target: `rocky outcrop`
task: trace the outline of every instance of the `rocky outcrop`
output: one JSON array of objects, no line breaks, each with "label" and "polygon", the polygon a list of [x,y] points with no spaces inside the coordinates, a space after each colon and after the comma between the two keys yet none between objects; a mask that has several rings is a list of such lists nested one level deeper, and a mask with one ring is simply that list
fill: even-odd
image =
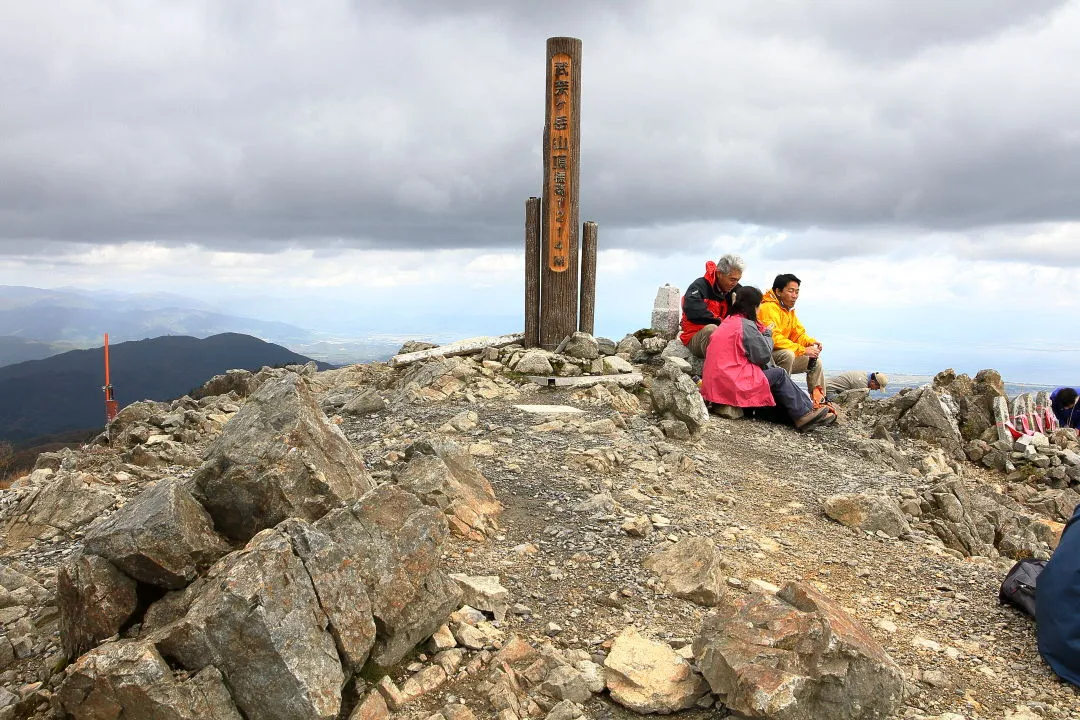
[{"label": "rocky outcrop", "polygon": [[238,398],[248,397],[254,391],[258,385],[255,374],[247,370],[241,369],[232,369],[223,374],[215,376],[205,383],[193,393],[193,397],[198,400],[204,397],[233,394]]},{"label": "rocky outcrop", "polygon": [[892,716],[900,707],[904,689],[903,673],[866,630],[823,594],[802,583],[787,583],[778,594],[757,593],[741,598],[705,619],[694,645],[694,654],[708,683],[728,708],[749,717],[776,720],[816,720],[823,717],[841,720],[883,719]]},{"label": "rocky outcrop", "polygon": [[957,416],[951,404],[951,397],[939,395],[930,386],[925,386],[905,395],[898,396],[895,406],[898,411],[896,422],[900,432],[907,437],[925,441],[940,447],[953,459],[964,459],[964,455],[961,436],[957,424]]},{"label": "rocky outcrop", "polygon": [[1020,503],[1006,496],[988,492],[974,493],[959,477],[945,476],[921,494],[919,524],[937,536],[946,547],[962,556],[994,556],[1000,554],[1014,558],[1033,556],[1048,557],[1050,549],[1056,545],[1057,541],[1053,528],[1031,516]]},{"label": "rocky outcrop", "polygon": [[292,516],[313,521],[344,501],[358,497],[371,488],[372,484],[362,461],[336,425],[330,423],[315,401],[303,377],[290,373],[279,379],[266,382],[256,391],[209,448],[204,462],[194,476],[194,495],[211,515],[217,530],[233,540],[245,541],[258,532]]},{"label": "rocky outcrop", "polygon": [[957,375],[951,368],[937,374],[933,380],[933,387],[936,391],[950,395],[958,410],[958,429],[964,441],[979,439],[990,442],[996,439],[994,406],[996,398],[1005,398],[1004,385],[1000,374],[993,370],[983,370],[976,374],[974,381],[964,374]]}]

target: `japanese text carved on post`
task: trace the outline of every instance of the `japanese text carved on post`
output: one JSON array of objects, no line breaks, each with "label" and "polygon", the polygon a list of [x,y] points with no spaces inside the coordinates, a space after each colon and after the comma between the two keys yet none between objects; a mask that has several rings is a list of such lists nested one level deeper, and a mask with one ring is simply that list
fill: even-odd
[{"label": "japanese text carved on post", "polygon": [[540,317],[540,346],[547,348],[555,347],[561,339],[577,330],[580,226],[579,222],[580,90],[582,42],[577,38],[557,37],[548,39],[545,93],[545,123],[543,157],[543,191],[541,216],[542,262]]},{"label": "japanese text carved on post", "polygon": [[552,239],[548,247],[548,268],[555,272],[567,271],[569,264],[569,228],[577,226],[569,221],[570,204],[575,197],[577,184],[573,182],[574,158],[570,157],[571,134],[571,124],[576,123],[570,94],[577,91],[572,86],[572,59],[567,53],[557,53],[551,58],[549,94],[550,160],[551,164],[546,192],[548,199],[548,225],[552,230]]}]

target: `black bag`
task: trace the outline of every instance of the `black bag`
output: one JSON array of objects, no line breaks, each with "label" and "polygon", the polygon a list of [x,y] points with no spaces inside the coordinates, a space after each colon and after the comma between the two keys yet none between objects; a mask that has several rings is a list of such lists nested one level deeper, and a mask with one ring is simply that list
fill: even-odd
[{"label": "black bag", "polygon": [[999,591],[999,603],[1004,604],[1010,604],[1035,618],[1037,579],[1046,565],[1047,561],[1030,558],[1026,558],[1018,562],[1010,569],[1003,582]]}]

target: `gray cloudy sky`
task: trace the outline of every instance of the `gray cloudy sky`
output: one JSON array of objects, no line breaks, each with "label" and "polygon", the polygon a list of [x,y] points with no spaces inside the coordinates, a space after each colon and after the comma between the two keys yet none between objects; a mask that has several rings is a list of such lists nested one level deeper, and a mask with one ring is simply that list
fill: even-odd
[{"label": "gray cloudy sky", "polygon": [[[909,289],[884,297],[879,268],[913,266],[946,283],[967,278],[983,294],[994,275],[1067,287],[1080,260],[1080,6],[1078,0],[728,0],[556,2],[341,0],[151,3],[129,0],[0,1],[0,284],[94,285],[106,266],[154,287],[204,292],[198,282],[247,294],[317,288],[345,299],[422,280],[440,303],[518,302],[523,201],[540,190],[545,38],[567,34],[583,39],[582,216],[601,223],[602,269],[627,296],[599,307],[623,331],[628,301],[646,319],[657,280],[687,285],[710,254],[737,248],[760,270],[759,285],[792,262],[846,296],[871,294],[883,305],[916,305]],[[985,314],[990,296],[926,291],[967,311]],[[1032,336],[1047,339],[1078,311],[1071,297],[1052,301],[1055,321]],[[434,258],[462,269],[443,279],[415,273]]]}]

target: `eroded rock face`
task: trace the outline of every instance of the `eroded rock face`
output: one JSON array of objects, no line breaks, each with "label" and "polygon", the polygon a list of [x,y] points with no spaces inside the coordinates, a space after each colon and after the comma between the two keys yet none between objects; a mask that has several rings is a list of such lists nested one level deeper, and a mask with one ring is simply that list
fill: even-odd
[{"label": "eroded rock face", "polygon": [[345,678],[328,620],[304,563],[295,553],[289,535],[275,528],[259,534],[241,551],[226,556],[209,571],[207,584],[180,621],[163,629],[156,644],[161,654],[194,673],[214,665],[223,675],[238,708],[248,720],[336,718],[340,709],[341,691]]},{"label": "eroded rock face", "polygon": [[965,555],[992,555],[995,536],[994,527],[983,515],[975,511],[974,499],[960,478],[950,478],[924,492],[922,496],[922,520],[930,525],[933,531],[947,547],[958,551]]},{"label": "eroded rock face", "polygon": [[293,516],[313,521],[346,500],[357,498],[373,486],[360,458],[339,429],[326,418],[308,388],[306,380],[293,372],[279,378],[266,381],[231,420],[207,451],[206,460],[194,476],[195,496],[211,515],[217,529],[231,539],[245,541],[258,532]]},{"label": "eroded rock face", "polygon": [[667,644],[650,640],[642,636],[632,627],[628,627],[617,636],[604,663],[606,670],[606,684],[613,700],[635,712],[668,714],[692,707],[709,689],[703,677],[699,674]]},{"label": "eroded rock face", "polygon": [[711,540],[698,536],[684,538],[667,550],[649,555],[643,561],[644,567],[658,574],[667,588],[673,595],[704,606],[716,606],[724,595],[725,584],[722,560]]},{"label": "eroded rock face", "polygon": [[372,607],[372,612],[379,630],[370,658],[378,667],[387,668],[397,663],[420,641],[432,635],[460,603],[461,591],[440,567],[442,544],[448,532],[445,516],[436,508],[423,504],[415,495],[385,484],[358,500],[332,511],[315,523],[315,527],[341,545],[365,580]]},{"label": "eroded rock face", "polygon": [[103,718],[122,718],[134,720],[242,720],[220,673],[215,667],[208,667],[186,679],[177,678],[153,645],[147,642],[122,640],[93,650],[79,659],[69,671],[69,675],[59,689],[58,696],[61,706],[75,720],[99,720]]},{"label": "eroded rock face", "polygon": [[495,519],[502,509],[489,482],[476,467],[470,455],[454,442],[447,440],[433,440],[412,445],[408,450],[409,463],[396,478],[398,485],[419,497],[424,503],[438,508],[446,514],[450,529],[454,534],[474,540],[482,541],[497,529]]},{"label": "eroded rock face", "polygon": [[60,618],[60,639],[67,658],[73,658],[93,647],[102,640],[116,634],[134,613],[138,604],[135,582],[103,558],[91,555],[76,555],[61,564],[57,576],[57,602]]},{"label": "eroded rock face", "polygon": [[899,709],[903,696],[903,673],[863,627],[840,609],[833,601],[806,584],[789,582],[775,595],[759,592],[740,599],[706,618],[693,649],[702,671],[710,686],[730,709],[750,717],[774,720],[817,720],[821,718],[844,720],[888,718]]},{"label": "eroded rock face", "polygon": [[164,588],[177,589],[184,587],[201,571],[205,571],[215,561],[231,550],[227,542],[214,532],[209,515],[193,497],[181,481],[175,478],[164,478],[123,507],[87,535],[84,546],[87,553],[104,557],[129,576],[137,581]]},{"label": "eroded rock face", "polygon": [[902,512],[896,502],[884,495],[871,493],[833,495],[824,501],[824,509],[827,516],[841,524],[868,532],[883,532],[891,537],[899,537],[911,531]]},{"label": "eroded rock face", "polygon": [[316,592],[321,609],[327,615],[330,633],[347,668],[351,674],[359,673],[365,664],[375,640],[376,630],[364,577],[343,546],[304,521],[292,519],[280,524],[277,528],[288,537],[296,554],[304,564]]}]

